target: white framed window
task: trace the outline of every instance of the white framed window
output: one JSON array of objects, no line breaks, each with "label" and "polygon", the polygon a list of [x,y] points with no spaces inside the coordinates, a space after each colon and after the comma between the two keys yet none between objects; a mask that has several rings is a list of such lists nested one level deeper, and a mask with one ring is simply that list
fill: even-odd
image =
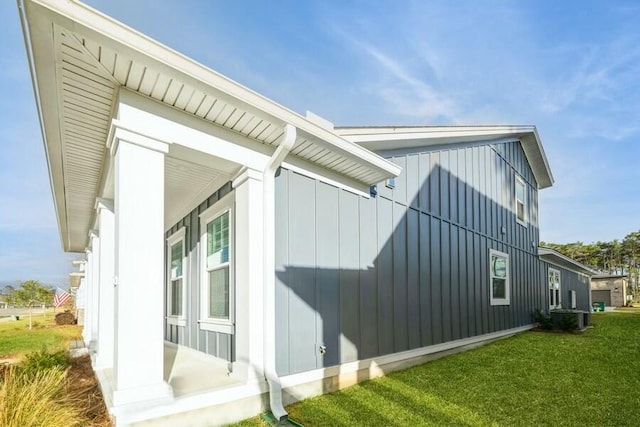
[{"label": "white framed window", "polygon": [[561,278],[560,271],[553,268],[549,268],[548,273],[549,300],[549,305],[550,309],[556,309],[561,308]]},{"label": "white framed window", "polygon": [[182,326],[186,326],[186,263],[185,236],[186,228],[183,227],[173,234],[167,240],[167,317],[168,323]]},{"label": "white framed window", "polygon": [[515,203],[516,221],[522,225],[526,225],[526,212],[527,208],[526,203],[526,186],[524,180],[518,176],[516,176],[515,183]]},{"label": "white framed window", "polygon": [[490,289],[490,305],[510,305],[510,278],[509,255],[505,253],[490,249],[489,253]]},{"label": "white framed window", "polygon": [[202,255],[201,260],[201,308],[200,325],[201,329],[227,333],[234,333],[234,299],[235,295],[234,276],[234,228],[233,193],[224,197],[200,215],[201,229],[200,247]]}]

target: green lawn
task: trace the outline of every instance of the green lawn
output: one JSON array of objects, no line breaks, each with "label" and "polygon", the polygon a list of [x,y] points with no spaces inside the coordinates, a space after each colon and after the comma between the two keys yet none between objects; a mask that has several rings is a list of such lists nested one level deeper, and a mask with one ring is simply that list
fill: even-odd
[{"label": "green lawn", "polygon": [[[493,425],[510,426],[553,425],[582,426],[586,425],[611,426],[637,425],[640,408],[640,309],[592,315],[593,328],[581,334],[530,332],[495,342],[477,349],[445,358],[357,385],[339,392],[302,401],[287,407],[291,418],[308,426],[408,426]],[[261,420],[254,418],[238,425],[244,426],[261,426]]]},{"label": "green lawn", "polygon": [[27,353],[41,350],[44,346],[53,351],[68,348],[69,341],[80,338],[81,332],[81,327],[76,325],[66,325],[60,326],[54,324],[53,315],[48,314],[45,319],[43,315],[34,315],[32,320],[33,322],[33,328],[29,331],[28,324],[28,316],[21,316],[20,321],[4,321],[0,322],[0,359],[7,358],[18,358],[23,356]]}]

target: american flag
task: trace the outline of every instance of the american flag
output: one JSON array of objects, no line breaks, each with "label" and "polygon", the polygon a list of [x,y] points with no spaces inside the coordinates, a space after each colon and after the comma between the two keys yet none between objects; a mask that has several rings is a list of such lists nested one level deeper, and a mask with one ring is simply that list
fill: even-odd
[{"label": "american flag", "polygon": [[72,295],[68,292],[64,290],[59,287],[58,286],[54,295],[53,303],[55,307],[58,307],[65,304],[65,303],[71,299]]}]

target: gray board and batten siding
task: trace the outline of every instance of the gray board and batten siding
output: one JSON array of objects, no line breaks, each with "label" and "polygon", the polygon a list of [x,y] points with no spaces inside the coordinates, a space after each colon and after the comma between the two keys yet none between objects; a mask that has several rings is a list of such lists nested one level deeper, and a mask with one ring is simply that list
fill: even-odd
[{"label": "gray board and batten siding", "polygon": [[[576,310],[591,311],[590,302],[590,277],[573,271],[563,267],[541,260],[541,276],[547,285],[546,292],[548,292],[548,270],[551,268],[560,271],[560,282],[561,302],[562,308],[570,308],[570,291],[576,291]],[[547,296],[547,301],[550,299]]]},{"label": "gray board and batten siding", "polygon": [[[282,168],[276,176],[276,355],[278,375],[285,375],[480,335],[531,324],[533,310],[548,308],[546,277],[536,254],[539,240],[536,182],[519,141],[492,144],[454,145],[435,149],[427,147],[384,156],[403,167],[393,190],[380,183],[375,197],[366,198]],[[510,260],[510,306],[491,306],[489,284],[489,249],[508,253]],[[516,175],[526,183],[526,226],[517,223],[513,207]],[[327,351],[321,355],[320,346]]]},{"label": "gray board and batten siding", "polygon": [[[186,293],[185,297],[187,302],[185,317],[187,326],[179,326],[165,322],[165,339],[173,343],[186,346],[228,361],[233,361],[234,356],[232,335],[218,332],[202,330],[199,328],[198,319],[200,319],[200,285],[198,281],[200,274],[199,270],[200,238],[201,233],[199,215],[227,194],[233,190],[230,181],[215,192],[176,224],[167,231],[165,237],[169,237],[182,228],[186,228],[185,236],[186,264],[185,268],[187,272],[184,283]],[[168,255],[165,248],[165,260]],[[165,313],[168,311],[165,303]]]}]

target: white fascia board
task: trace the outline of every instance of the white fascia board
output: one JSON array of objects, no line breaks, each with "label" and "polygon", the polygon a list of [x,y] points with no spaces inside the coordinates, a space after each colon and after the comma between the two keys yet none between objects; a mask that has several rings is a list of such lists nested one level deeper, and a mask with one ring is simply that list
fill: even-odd
[{"label": "white fascia board", "polygon": [[[27,10],[31,5],[19,0],[18,6],[31,77],[38,117],[44,144],[44,150],[47,162],[50,183],[62,246],[64,251],[70,251],[71,245],[68,228],[64,188],[64,178],[62,162],[62,147],[60,137],[59,102],[57,95],[56,64],[54,49],[38,49],[38,57],[34,52],[34,44],[43,43],[50,45],[53,38],[51,27],[47,27],[47,18]],[[53,112],[46,115],[45,112]],[[51,117],[56,118],[46,120]]]},{"label": "white fascia board", "polygon": [[554,179],[536,127],[531,125],[523,125],[507,126],[499,125],[489,126],[469,126],[397,127],[352,127],[336,128],[336,132],[351,141],[359,144],[371,150],[378,151],[436,145],[457,144],[478,141],[490,141],[510,137],[520,140],[538,183],[538,189],[546,188],[553,185]]},{"label": "white fascia board", "polygon": [[549,248],[539,247],[538,250],[538,255],[540,259],[550,264],[582,274],[592,277],[597,273],[587,266],[554,250]]},{"label": "white fascia board", "polygon": [[389,161],[288,109],[183,55],[84,4],[74,1],[61,2],[57,0],[25,0],[29,3],[37,4],[49,10],[51,20],[72,31],[84,33],[84,35],[108,46],[112,46],[118,51],[124,49],[131,57],[151,66],[158,71],[175,76],[196,88],[216,92],[216,96],[249,111],[256,116],[281,125],[290,124],[313,138],[314,142],[328,147],[333,151],[352,159],[366,163],[383,175],[388,177],[400,175],[401,168]]}]

